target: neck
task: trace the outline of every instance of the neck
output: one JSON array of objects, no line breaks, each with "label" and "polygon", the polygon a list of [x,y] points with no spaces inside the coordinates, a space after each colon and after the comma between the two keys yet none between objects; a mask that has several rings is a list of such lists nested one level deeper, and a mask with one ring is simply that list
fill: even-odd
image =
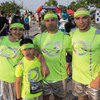
[{"label": "neck", "polygon": [[17,40],[10,35],[9,36],[9,40],[12,42],[17,42]]},{"label": "neck", "polygon": [[50,30],[48,30],[48,33],[53,34],[57,33],[58,29],[52,31]]},{"label": "neck", "polygon": [[87,32],[90,28],[90,26],[88,27],[87,28],[83,30],[79,29],[80,32]]},{"label": "neck", "polygon": [[29,58],[27,56],[26,59],[31,61],[34,60],[35,57],[33,56]]}]

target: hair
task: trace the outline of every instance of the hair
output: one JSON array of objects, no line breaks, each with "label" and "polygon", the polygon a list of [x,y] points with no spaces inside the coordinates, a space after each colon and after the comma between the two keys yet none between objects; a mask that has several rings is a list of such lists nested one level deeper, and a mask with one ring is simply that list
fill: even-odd
[{"label": "hair", "polygon": [[44,14],[42,14],[41,17],[44,21]]},{"label": "hair", "polygon": [[79,11],[83,10],[88,11],[86,8],[82,7],[78,9],[77,8],[76,12]]},{"label": "hair", "polygon": [[4,11],[2,10],[0,11],[1,15],[4,15]]},{"label": "hair", "polygon": [[60,18],[58,14],[57,15],[59,21],[60,19]]},{"label": "hair", "polygon": [[23,17],[14,15],[12,19],[11,24],[16,23],[20,23],[24,25],[25,25]]},{"label": "hair", "polygon": [[28,44],[29,43],[33,44],[33,41],[29,38],[25,38],[21,40],[20,45],[21,46],[24,44]]},{"label": "hair", "polygon": [[15,12],[15,14],[21,13],[20,12],[20,10],[18,8]]},{"label": "hair", "polygon": [[65,25],[66,32],[70,33],[68,32],[70,32],[72,28],[74,28],[73,24],[71,22],[67,22]]}]

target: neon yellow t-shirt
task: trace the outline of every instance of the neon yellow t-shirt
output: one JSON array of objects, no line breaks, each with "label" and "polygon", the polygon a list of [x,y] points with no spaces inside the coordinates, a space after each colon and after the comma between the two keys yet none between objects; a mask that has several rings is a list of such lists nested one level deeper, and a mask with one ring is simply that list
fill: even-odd
[{"label": "neon yellow t-shirt", "polygon": [[[67,78],[66,65],[65,67],[66,63],[66,59],[65,57],[66,51],[72,51],[72,46],[70,45],[71,43],[71,39],[69,35],[64,35],[64,38],[63,36],[63,32],[62,32],[58,30],[58,32],[54,34],[50,34],[47,32],[42,34],[42,38],[41,35],[41,34],[36,35],[34,39],[33,38],[33,42],[36,48],[38,47],[38,49],[39,47],[45,59],[46,63],[48,66],[50,71],[50,75],[49,75],[44,79],[47,81],[58,81],[63,80]],[[40,42],[41,40],[41,44]],[[62,49],[63,47],[63,51]]]},{"label": "neon yellow t-shirt", "polygon": [[10,41],[8,36],[4,36],[2,41],[2,39],[0,39],[0,80],[5,81],[10,83],[15,82],[15,75],[14,70],[15,72],[15,67],[14,67],[21,59],[23,57],[21,53],[19,48],[20,46],[20,41],[16,42],[12,42]]},{"label": "neon yellow t-shirt", "polygon": [[[24,64],[20,64],[16,66],[16,68],[15,73],[16,77],[21,77],[22,75],[22,79],[21,92],[21,97],[24,98],[28,98],[29,99],[37,97],[43,93],[41,92],[34,94],[30,94],[30,82],[28,80],[29,71],[35,68],[38,67],[40,76],[38,81],[40,81],[42,76],[41,69],[41,65],[39,61],[35,56],[35,59],[33,61],[27,60],[24,56],[22,59],[22,63]],[[34,71],[31,71],[30,78],[33,79],[35,77],[36,73],[36,71],[32,70]],[[38,77],[38,74],[36,78],[35,81]]]},{"label": "neon yellow t-shirt", "polygon": [[[93,80],[97,77],[100,70],[100,34],[97,34],[95,35],[96,28],[92,27],[91,26],[90,30],[87,30],[89,31],[83,33],[79,31],[79,29],[77,28],[74,33],[72,32],[70,32],[72,39],[73,54],[72,59],[73,75],[72,73],[73,77],[72,75],[73,80],[74,80],[80,83],[88,85],[92,80],[93,78]],[[73,33],[73,36],[72,34]]]}]

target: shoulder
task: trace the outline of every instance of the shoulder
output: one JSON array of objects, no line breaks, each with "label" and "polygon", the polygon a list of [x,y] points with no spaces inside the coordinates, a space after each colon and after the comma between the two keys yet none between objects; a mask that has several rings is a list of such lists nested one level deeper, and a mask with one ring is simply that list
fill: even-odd
[{"label": "shoulder", "polygon": [[18,65],[22,65],[23,63],[21,59],[17,64]]},{"label": "shoulder", "polygon": [[97,28],[95,32],[96,34],[100,34],[100,29]]},{"label": "shoulder", "polygon": [[42,34],[43,33],[37,33],[33,36],[38,36]]}]

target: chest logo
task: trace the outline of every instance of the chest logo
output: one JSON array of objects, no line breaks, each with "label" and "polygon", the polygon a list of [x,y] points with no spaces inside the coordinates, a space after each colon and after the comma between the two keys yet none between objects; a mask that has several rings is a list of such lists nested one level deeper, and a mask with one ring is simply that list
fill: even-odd
[{"label": "chest logo", "polygon": [[[37,82],[39,79],[40,78],[39,69],[40,68],[36,67],[35,68],[30,70],[28,74],[28,81],[31,82]],[[36,71],[36,74],[34,78],[32,79],[31,80],[30,75],[32,71]],[[36,80],[35,81],[35,79],[36,79]]]},{"label": "chest logo", "polygon": [[[58,54],[60,49],[59,49],[59,42],[57,41],[56,42],[50,42],[46,44],[43,49],[42,49],[43,53],[46,53],[48,56],[56,56]],[[51,54],[53,51],[56,51],[53,54]],[[53,48],[51,48],[53,46]],[[47,49],[48,47],[49,49]],[[51,45],[53,45],[51,46]]]},{"label": "chest logo", "polygon": [[[0,52],[0,56],[1,56],[7,59],[11,59],[16,57],[17,55],[17,50],[18,49],[9,47],[5,47],[1,49]],[[3,55],[3,50],[5,50],[6,49],[10,49],[14,51],[12,53],[4,54]],[[12,57],[8,57],[12,55],[13,55],[15,56]]]},{"label": "chest logo", "polygon": [[88,44],[87,42],[79,41],[75,41],[72,46],[73,49],[76,54],[81,56],[85,54],[87,52],[87,48]]}]

